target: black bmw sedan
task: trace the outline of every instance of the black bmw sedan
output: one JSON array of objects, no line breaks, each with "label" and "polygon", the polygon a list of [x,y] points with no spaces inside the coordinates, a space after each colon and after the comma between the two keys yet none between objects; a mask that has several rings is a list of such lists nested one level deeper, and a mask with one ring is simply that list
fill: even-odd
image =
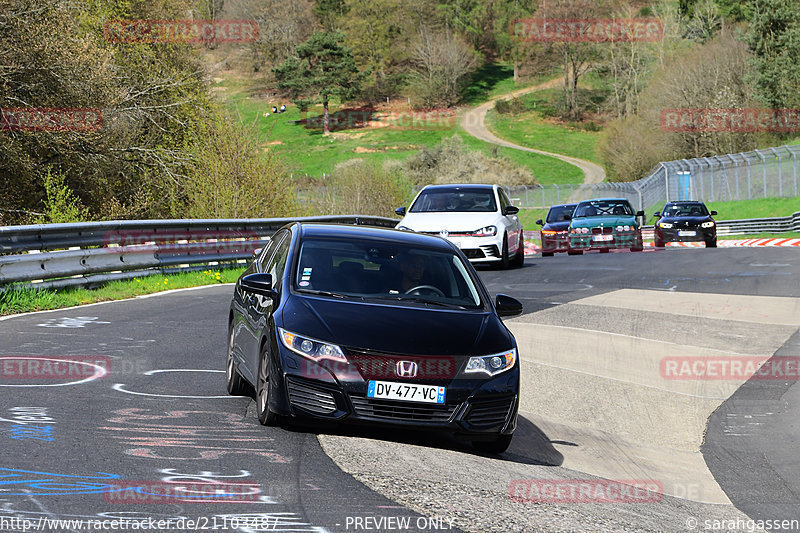
[{"label": "black bmw sedan", "polygon": [[453,244],[442,238],[396,230],[351,226],[294,223],[279,230],[236,283],[228,320],[227,384],[230,395],[247,395],[254,389],[259,420],[265,426],[294,419],[321,420],[443,430],[468,440],[479,450],[498,454],[508,447],[516,426],[520,374],[516,341],[499,317],[521,314],[522,303],[502,294],[493,301],[468,260]]},{"label": "black bmw sedan", "polygon": [[667,242],[681,242],[704,241],[707,248],[713,248],[717,246],[716,224],[712,216],[717,215],[716,211],[709,211],[703,202],[691,201],[667,202],[662,211],[654,213],[654,216],[660,218],[654,227],[654,246],[663,248]]}]

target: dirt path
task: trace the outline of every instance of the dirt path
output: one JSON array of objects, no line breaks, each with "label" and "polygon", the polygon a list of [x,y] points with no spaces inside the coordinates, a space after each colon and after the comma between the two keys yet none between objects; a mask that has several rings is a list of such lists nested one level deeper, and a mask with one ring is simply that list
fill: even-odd
[{"label": "dirt path", "polygon": [[504,99],[508,99],[539,90],[553,87],[559,84],[561,80],[555,79],[535,86],[517,90],[489,101],[465,113],[462,118],[462,125],[467,133],[477,138],[493,144],[510,148],[544,155],[556,158],[580,168],[585,173],[584,183],[589,184],[602,182],[606,175],[602,167],[592,162],[572,157],[518,145],[499,138],[487,129],[485,125],[485,118],[488,111],[494,107],[497,101]]}]

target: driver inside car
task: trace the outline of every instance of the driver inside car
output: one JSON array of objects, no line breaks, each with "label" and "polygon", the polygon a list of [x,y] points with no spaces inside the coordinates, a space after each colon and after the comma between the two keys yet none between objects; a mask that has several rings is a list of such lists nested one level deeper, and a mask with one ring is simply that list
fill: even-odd
[{"label": "driver inside car", "polygon": [[425,273],[426,263],[425,258],[419,255],[413,254],[407,254],[400,258],[400,270],[402,274],[402,278],[400,284],[402,292],[406,292],[414,288],[424,284],[422,280]]}]

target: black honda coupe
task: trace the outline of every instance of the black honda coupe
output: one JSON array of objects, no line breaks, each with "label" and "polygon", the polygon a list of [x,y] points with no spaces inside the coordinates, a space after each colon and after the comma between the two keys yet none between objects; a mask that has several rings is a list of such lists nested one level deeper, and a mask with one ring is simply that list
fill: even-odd
[{"label": "black honda coupe", "polygon": [[338,225],[321,225],[294,223],[279,230],[236,283],[228,319],[227,387],[232,395],[255,393],[259,421],[264,425],[299,419],[443,430],[471,441],[476,449],[499,454],[509,446],[517,421],[520,376],[517,343],[499,317],[521,314],[522,303],[502,294],[493,301],[470,263],[455,245],[441,238],[397,230]]}]

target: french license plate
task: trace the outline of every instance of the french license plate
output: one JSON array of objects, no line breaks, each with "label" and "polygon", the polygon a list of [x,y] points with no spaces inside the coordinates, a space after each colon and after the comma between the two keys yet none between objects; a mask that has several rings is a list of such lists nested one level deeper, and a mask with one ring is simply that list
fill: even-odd
[{"label": "french license plate", "polygon": [[696,231],[692,230],[678,230],[678,235],[683,237],[686,236],[686,237],[691,236],[696,236]]},{"label": "french license plate", "polygon": [[446,387],[442,386],[437,386],[413,384],[391,382],[375,381],[368,381],[367,398],[385,399],[414,402],[421,402],[439,404],[444,404],[445,398]]},{"label": "french license plate", "polygon": [[595,235],[592,237],[594,241],[612,241],[613,239],[613,235]]}]

